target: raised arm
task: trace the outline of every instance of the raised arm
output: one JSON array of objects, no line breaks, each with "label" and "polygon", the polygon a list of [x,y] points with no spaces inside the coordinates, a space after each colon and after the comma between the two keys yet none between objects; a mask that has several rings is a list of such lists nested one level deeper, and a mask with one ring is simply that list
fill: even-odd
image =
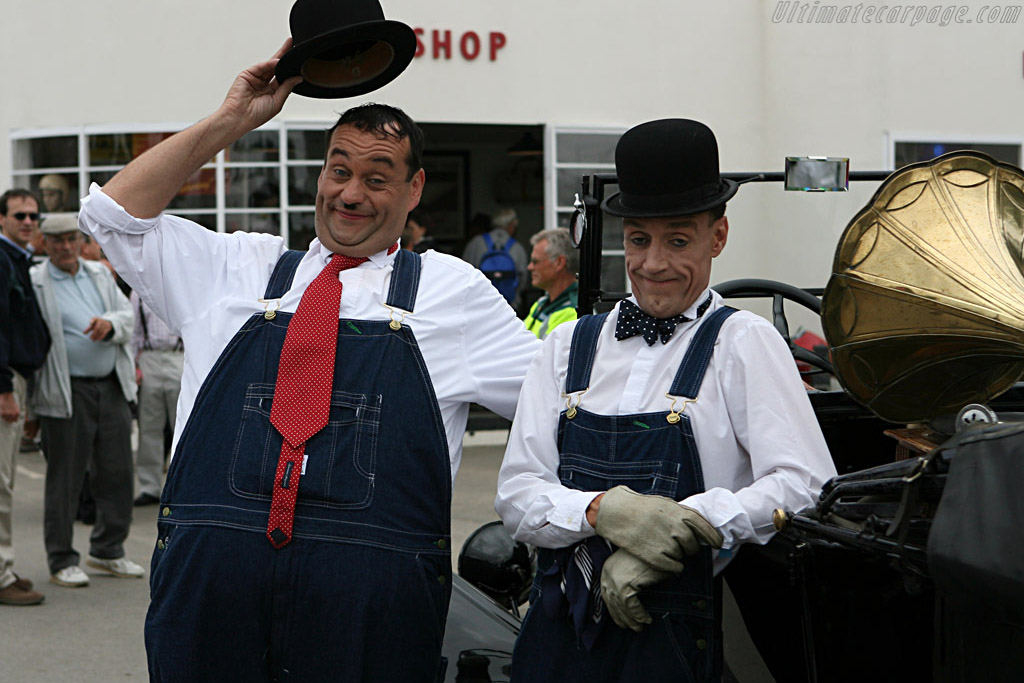
[{"label": "raised arm", "polygon": [[237,77],[222,104],[214,113],[185,130],[170,137],[132,161],[103,187],[104,192],[136,218],[151,218],[163,211],[188,178],[220,151],[247,133],[268,121],[280,111],[292,89],[302,80],[298,76],[280,84],[273,75],[278,59],[292,46],[290,37],[271,59],[248,68]]}]

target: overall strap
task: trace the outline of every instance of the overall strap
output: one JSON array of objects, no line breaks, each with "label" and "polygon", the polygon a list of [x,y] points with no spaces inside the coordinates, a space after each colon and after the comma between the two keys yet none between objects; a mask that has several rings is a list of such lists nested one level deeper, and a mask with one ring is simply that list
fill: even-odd
[{"label": "overall strap", "polygon": [[413,312],[418,289],[422,266],[420,255],[408,250],[399,249],[396,254],[386,305],[409,312]]},{"label": "overall strap", "polygon": [[734,308],[722,306],[707,317],[697,331],[688,348],[672,383],[669,394],[690,399],[696,398],[713,353],[714,345],[723,324],[728,317],[737,312]]},{"label": "overall strap", "polygon": [[306,252],[297,250],[287,250],[279,258],[272,274],[263,298],[268,299],[279,299],[290,289],[296,269]]},{"label": "overall strap", "polygon": [[587,315],[579,319],[573,333],[569,356],[565,387],[565,393],[570,394],[584,390],[589,387],[599,333],[607,317],[607,313]]}]

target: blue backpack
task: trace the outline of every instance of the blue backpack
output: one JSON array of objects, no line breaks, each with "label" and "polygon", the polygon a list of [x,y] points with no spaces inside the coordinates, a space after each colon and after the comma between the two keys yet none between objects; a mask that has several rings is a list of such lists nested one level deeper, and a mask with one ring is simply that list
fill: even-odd
[{"label": "blue backpack", "polygon": [[496,248],[490,233],[484,233],[482,236],[488,249],[483,256],[480,262],[479,269],[492,283],[505,299],[511,303],[515,298],[519,282],[515,262],[508,251],[515,242],[514,238],[510,238],[505,244]]}]

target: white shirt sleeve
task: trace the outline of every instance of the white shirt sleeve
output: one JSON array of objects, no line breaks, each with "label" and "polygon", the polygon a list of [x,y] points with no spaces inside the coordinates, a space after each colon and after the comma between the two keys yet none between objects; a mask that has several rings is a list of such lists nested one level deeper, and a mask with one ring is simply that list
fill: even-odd
[{"label": "white shirt sleeve", "polygon": [[226,234],[215,233],[187,219],[167,214],[149,219],[138,219],[132,216],[93,183],[88,196],[83,199],[79,220],[80,228],[95,238],[119,274],[176,334],[189,322],[216,308],[221,296],[241,292],[262,292],[277,260],[284,249],[283,240],[276,236],[241,232]]},{"label": "white shirt sleeve", "polygon": [[534,356],[540,347],[540,340],[527,330],[508,303],[482,273],[474,269],[466,276],[471,279],[464,291],[462,303],[462,327],[459,334],[462,363],[460,367],[466,374],[467,385],[472,387],[471,394],[460,398],[466,401],[475,402],[508,419],[513,417],[524,376]]},{"label": "white shirt sleeve", "polygon": [[531,364],[524,381],[504,460],[499,472],[495,508],[508,530],[517,540],[548,548],[565,547],[594,534],[593,528],[587,523],[585,513],[589,503],[601,492],[584,492],[567,488],[560,483],[558,473],[557,429],[562,405],[561,391],[569,345],[576,322],[572,321],[558,326],[545,340],[540,351]]},{"label": "white shirt sleeve", "polygon": [[[715,354],[721,365],[722,389],[728,413],[728,422],[739,445],[749,456],[749,472],[754,480],[733,490],[717,486],[681,502],[697,510],[724,535],[723,548],[727,549],[745,542],[767,543],[775,532],[771,516],[776,508],[797,511],[813,505],[822,486],[836,471],[816,418],[787,346],[775,329],[766,322],[758,325],[746,325],[732,334],[723,334]],[[715,429],[716,425],[702,425],[697,428]]]}]

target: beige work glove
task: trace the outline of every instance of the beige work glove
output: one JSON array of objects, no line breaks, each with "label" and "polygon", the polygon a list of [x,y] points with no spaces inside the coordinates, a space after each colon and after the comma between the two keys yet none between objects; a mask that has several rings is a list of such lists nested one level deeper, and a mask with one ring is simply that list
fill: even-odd
[{"label": "beige work glove", "polygon": [[656,570],[680,573],[683,567],[681,560],[684,554],[691,555],[698,553],[701,542],[719,549],[723,541],[721,534],[696,511],[663,496],[638,494],[625,486],[617,486],[606,493],[600,501],[595,527],[597,534],[629,552]]},{"label": "beige work glove", "polygon": [[639,632],[653,621],[639,599],[639,594],[642,589],[670,578],[674,574],[656,570],[627,551],[620,548],[610,555],[603,565],[601,572],[601,594],[606,608],[617,626]]}]

